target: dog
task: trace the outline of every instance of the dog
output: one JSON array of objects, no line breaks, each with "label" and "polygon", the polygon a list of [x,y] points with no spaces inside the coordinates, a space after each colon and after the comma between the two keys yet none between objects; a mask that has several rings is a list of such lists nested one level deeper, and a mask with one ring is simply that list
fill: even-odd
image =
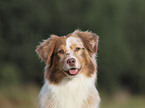
[{"label": "dog", "polygon": [[74,32],[69,34],[65,36],[61,36],[61,37],[55,35],[51,35],[47,40],[45,40],[37,46],[36,51],[37,53],[40,57],[45,63],[46,64],[45,68],[44,77],[45,81],[39,95],[39,108],[99,108],[100,99],[99,94],[95,86],[95,84],[97,77],[97,72],[96,55],[98,47],[98,39],[99,37],[94,33],[88,31],[84,31],[76,30]]}]

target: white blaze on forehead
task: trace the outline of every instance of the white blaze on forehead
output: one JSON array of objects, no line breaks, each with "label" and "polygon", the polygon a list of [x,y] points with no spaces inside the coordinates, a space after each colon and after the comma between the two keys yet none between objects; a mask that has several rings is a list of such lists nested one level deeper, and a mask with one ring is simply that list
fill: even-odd
[{"label": "white blaze on forehead", "polygon": [[[82,48],[83,46],[83,44],[80,38],[76,36],[71,36],[67,38],[66,41],[66,54],[67,56],[66,61],[68,60],[70,58],[74,58],[76,61],[76,65],[75,63],[76,67],[77,68],[79,68],[77,69],[81,68],[81,64],[76,56],[74,56],[74,51],[73,46],[74,44],[77,48],[78,47]],[[70,68],[68,64],[67,64],[65,65],[64,66],[64,70],[67,69],[69,69]],[[64,62],[66,63],[68,62],[66,62]]]},{"label": "white blaze on forehead", "polygon": [[71,36],[67,38],[66,41],[66,47],[69,48],[74,44],[76,44],[76,46],[84,47],[83,46],[83,44],[80,38],[79,37]]}]

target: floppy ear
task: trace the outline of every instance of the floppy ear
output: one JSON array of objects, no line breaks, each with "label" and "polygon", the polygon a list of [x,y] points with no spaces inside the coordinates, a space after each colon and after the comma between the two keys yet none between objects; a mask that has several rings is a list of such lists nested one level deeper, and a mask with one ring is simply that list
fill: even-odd
[{"label": "floppy ear", "polygon": [[35,50],[40,57],[45,63],[50,65],[51,61],[51,58],[54,50],[55,42],[53,39],[53,37],[56,37],[54,36],[50,36],[52,37],[48,39],[43,41],[44,42],[40,43],[41,44],[37,46],[36,50]]},{"label": "floppy ear", "polygon": [[84,45],[89,52],[93,53],[97,53],[98,44],[98,40],[99,38],[95,33],[89,32],[87,31],[83,32],[79,30],[77,30],[74,32],[74,36],[75,35],[79,36],[82,40],[84,44]]}]

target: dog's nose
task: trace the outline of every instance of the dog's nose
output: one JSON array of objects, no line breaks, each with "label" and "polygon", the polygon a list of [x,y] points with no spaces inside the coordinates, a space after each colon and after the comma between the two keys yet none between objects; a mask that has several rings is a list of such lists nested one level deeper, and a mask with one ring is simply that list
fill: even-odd
[{"label": "dog's nose", "polygon": [[73,58],[71,58],[67,60],[67,63],[71,66],[75,65],[76,60]]}]

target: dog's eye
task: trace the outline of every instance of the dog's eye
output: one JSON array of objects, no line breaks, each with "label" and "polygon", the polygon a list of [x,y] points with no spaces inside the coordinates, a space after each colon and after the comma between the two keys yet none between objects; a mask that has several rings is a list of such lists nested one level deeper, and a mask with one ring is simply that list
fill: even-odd
[{"label": "dog's eye", "polygon": [[64,54],[64,50],[59,50],[58,53],[63,54]]},{"label": "dog's eye", "polygon": [[76,47],[75,51],[79,51],[81,48],[80,47]]}]

